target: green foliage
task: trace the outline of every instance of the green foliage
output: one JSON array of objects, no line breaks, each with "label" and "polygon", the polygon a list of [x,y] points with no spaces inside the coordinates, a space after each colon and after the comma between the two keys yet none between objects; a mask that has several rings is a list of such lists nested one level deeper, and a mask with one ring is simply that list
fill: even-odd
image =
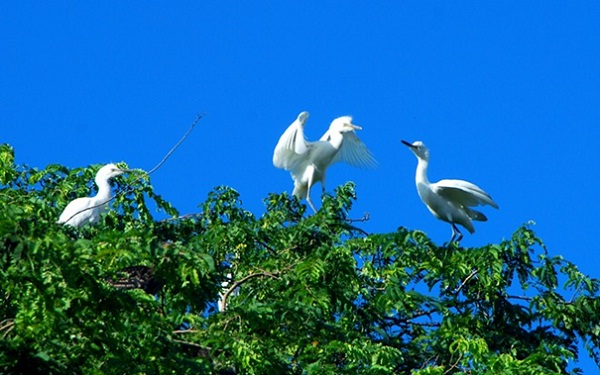
[{"label": "green foliage", "polygon": [[[243,209],[237,191],[223,186],[211,191],[198,214],[181,218],[175,209],[154,192],[147,175],[138,173],[117,177],[113,183],[119,193],[99,225],[76,230],[56,224],[57,216],[72,198],[89,195],[97,167],[70,170],[56,164],[40,170],[14,165],[14,151],[7,145],[0,148],[0,368],[7,373],[129,373],[360,374],[562,374],[579,372],[566,366],[578,358],[577,343],[582,341],[595,356],[600,343],[599,281],[582,275],[574,264],[550,254],[528,226],[520,227],[509,240],[479,248],[437,247],[421,232],[399,228],[396,232],[368,235],[347,218],[356,195],[351,182],[337,189],[335,196],[326,196],[318,213],[306,217],[305,206],[287,195],[270,194],[265,201],[266,211],[259,219]],[[138,265],[152,267],[159,291],[153,296],[140,289],[123,290],[112,283],[123,268]],[[226,295],[226,311],[215,308],[220,295]],[[156,210],[166,213],[169,219],[156,220]]]}]

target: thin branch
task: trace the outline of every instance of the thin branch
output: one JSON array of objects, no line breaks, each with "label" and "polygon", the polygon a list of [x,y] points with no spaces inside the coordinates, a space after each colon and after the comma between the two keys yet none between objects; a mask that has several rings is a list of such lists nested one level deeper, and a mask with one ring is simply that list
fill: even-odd
[{"label": "thin branch", "polygon": [[[195,120],[187,131],[184,135],[157,165],[148,172],[144,172],[148,175],[151,174],[161,167],[166,161],[183,142],[188,136],[200,120],[204,115],[204,113],[198,114]],[[116,198],[120,194],[127,194],[134,190],[130,186],[129,188],[117,193],[104,202],[98,204],[81,210],[75,213],[64,222],[70,221],[74,217],[86,211],[94,209],[102,206],[108,203]],[[136,181],[142,178],[140,176]]]},{"label": "thin branch", "polygon": [[[253,269],[259,270],[261,273],[265,274],[270,275],[274,278],[279,278],[279,274],[280,276],[281,272],[270,272],[262,268],[257,266],[253,266]],[[284,268],[287,270],[292,269],[289,267]]]},{"label": "thin branch", "polygon": [[461,360],[463,356],[463,353],[461,353],[455,363],[450,366],[444,373],[444,375],[450,373],[453,369],[458,368],[458,365]]},{"label": "thin branch", "polygon": [[14,318],[7,318],[9,319],[5,319],[0,322],[0,330],[4,329],[4,326],[14,322]]},{"label": "thin branch", "polygon": [[466,283],[479,272],[478,271],[476,268],[470,275],[465,278],[459,287],[455,290],[455,294],[457,295]]},{"label": "thin branch", "polygon": [[437,363],[439,356],[437,355],[433,355],[424,361],[421,367],[421,369],[425,368],[425,366],[429,366],[429,363],[435,360],[434,363]]},{"label": "thin branch", "polygon": [[192,329],[187,329],[185,330],[176,330],[171,333],[176,334],[193,333],[195,333],[199,332],[198,330]]},{"label": "thin branch", "polygon": [[362,229],[354,226],[349,226],[351,225],[347,226],[353,231],[361,232],[363,235],[368,236],[369,236],[369,233]]},{"label": "thin branch", "polygon": [[579,293],[583,284],[584,283],[580,283],[577,287],[570,299],[567,303],[567,304],[571,304],[574,300],[575,298]]},{"label": "thin branch", "polygon": [[420,310],[415,313],[413,313],[411,317],[407,318],[407,320],[409,320],[424,316],[429,316],[435,313],[437,313],[441,312],[434,308],[430,309],[432,310]]},{"label": "thin branch", "polygon": [[6,319],[1,322],[0,323],[1,327],[0,328],[0,332],[5,331],[3,335],[2,334],[2,339],[5,339],[8,334],[14,329],[14,319]]},{"label": "thin branch", "polygon": [[532,297],[522,296],[518,296],[510,295],[506,297],[510,299],[515,299],[527,301],[529,302],[533,300],[533,298]]},{"label": "thin branch", "polygon": [[433,322],[428,323],[426,322],[410,322],[411,325],[414,325],[422,327],[440,327],[441,325],[441,323]]},{"label": "thin branch", "polygon": [[260,240],[257,240],[257,242],[270,252],[272,254],[276,254],[276,250],[272,247],[268,245],[269,244],[264,241]]},{"label": "thin branch", "polygon": [[370,219],[370,215],[369,212],[365,212],[363,216],[364,217],[362,217],[358,219],[345,219],[348,223],[357,222],[365,222],[369,220]]},{"label": "thin branch", "polygon": [[253,278],[260,277],[270,277],[275,279],[279,278],[278,274],[274,274],[266,272],[256,273],[250,274],[246,276],[240,280],[234,283],[222,296],[220,303],[224,311],[227,305],[227,300],[230,294],[237,288],[247,281]]},{"label": "thin branch", "polygon": [[184,135],[157,165],[148,172],[147,173],[148,175],[151,174],[161,167],[166,161],[174,152],[185,140],[189,135],[199,121],[205,114],[201,113],[202,114],[198,114],[195,120],[187,131]]},{"label": "thin branch", "polygon": [[197,348],[203,350],[210,350],[200,345],[195,343],[177,339],[172,339],[172,341],[178,343],[189,346]]},{"label": "thin branch", "polygon": [[258,277],[270,277],[275,279],[279,279],[279,278],[278,274],[274,274],[266,272],[259,272],[261,273],[256,273],[250,274],[246,276],[240,280],[236,282],[226,291],[225,295],[225,299],[238,287],[240,286],[247,281],[253,278]]},{"label": "thin branch", "polygon": [[167,218],[160,221],[163,222],[168,222],[178,220],[183,220],[200,216],[203,214],[201,213],[192,213],[188,214],[185,214],[180,216]]},{"label": "thin branch", "polygon": [[434,309],[432,310],[420,310],[411,314],[411,316],[404,317],[394,316],[386,316],[382,317],[383,320],[392,324],[397,325],[404,325],[420,323],[433,324],[436,322],[426,323],[428,322],[414,322],[413,320],[417,319],[424,316],[427,316],[431,322],[433,320],[431,315],[435,313],[440,313]]}]

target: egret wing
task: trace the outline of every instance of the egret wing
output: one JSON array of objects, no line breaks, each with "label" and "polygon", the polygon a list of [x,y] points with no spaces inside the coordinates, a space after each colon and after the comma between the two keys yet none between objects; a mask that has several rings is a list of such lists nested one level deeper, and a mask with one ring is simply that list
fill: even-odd
[{"label": "egret wing", "polygon": [[448,200],[466,207],[482,205],[489,205],[495,208],[499,207],[493,200],[489,194],[475,184],[462,180],[445,179],[431,185],[432,189],[439,195]]},{"label": "egret wing", "polygon": [[343,133],[343,141],[339,151],[337,153],[331,163],[342,161],[359,168],[375,168],[378,164],[370,151],[367,147],[358,137],[354,131]]},{"label": "egret wing", "polygon": [[289,170],[293,164],[297,164],[298,160],[308,151],[308,143],[305,138],[304,131],[304,125],[301,119],[302,114],[291,124],[281,136],[275,148],[273,156],[273,163],[275,167]]},{"label": "egret wing", "polygon": [[82,221],[87,220],[91,216],[92,210],[86,210],[92,206],[92,202],[90,198],[86,197],[84,198],[78,198],[70,202],[63,211],[60,216],[57,222],[58,223],[62,224],[67,222],[71,225],[75,226],[79,226]]},{"label": "egret wing", "polygon": [[319,140],[320,141],[328,142],[330,139],[330,130],[328,129],[322,136]]}]

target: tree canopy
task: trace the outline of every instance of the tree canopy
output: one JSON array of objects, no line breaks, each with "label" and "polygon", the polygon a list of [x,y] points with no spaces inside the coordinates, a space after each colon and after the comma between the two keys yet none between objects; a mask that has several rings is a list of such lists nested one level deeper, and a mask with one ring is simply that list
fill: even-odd
[{"label": "tree canopy", "polygon": [[[71,169],[55,164],[41,170],[14,163],[14,149],[4,144],[0,149],[0,367],[5,373],[50,374],[80,373],[273,374],[556,374],[577,373],[578,344],[582,342],[599,364],[600,330],[600,281],[583,275],[572,262],[550,254],[528,225],[520,226],[508,240],[478,248],[465,248],[455,244],[437,246],[421,231],[399,227],[396,232],[368,234],[348,217],[356,196],[351,182],[337,188],[334,195],[325,195],[321,209],[314,215],[305,214],[306,207],[287,194],[270,194],[264,199],[266,210],[259,218],[244,209],[236,190],[222,186],[208,193],[197,214],[180,217],[176,209],[155,192],[147,176],[136,174],[116,177],[113,183],[118,193],[98,225],[75,229],[55,223],[68,201],[89,194],[96,167]],[[226,309],[217,309],[219,298]]]}]

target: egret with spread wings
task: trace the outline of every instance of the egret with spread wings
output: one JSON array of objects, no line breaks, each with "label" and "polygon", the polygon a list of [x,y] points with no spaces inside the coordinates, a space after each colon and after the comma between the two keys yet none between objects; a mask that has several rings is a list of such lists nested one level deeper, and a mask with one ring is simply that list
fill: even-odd
[{"label": "egret with spread wings", "polygon": [[458,224],[466,228],[472,234],[475,230],[471,220],[482,221],[487,221],[487,217],[482,213],[468,207],[483,205],[489,205],[497,209],[499,207],[486,192],[474,184],[464,180],[446,179],[434,183],[430,183],[427,176],[427,171],[429,160],[429,151],[423,142],[417,141],[412,144],[403,140],[402,143],[409,147],[419,160],[416,171],[416,185],[419,196],[432,214],[437,218],[451,224],[452,230],[451,242],[456,239],[458,243],[462,238],[462,234],[456,226]]},{"label": "egret with spread wings", "polygon": [[290,171],[294,182],[293,194],[301,199],[305,198],[313,210],[317,211],[310,198],[310,190],[317,182],[321,182],[323,192],[325,192],[325,178],[327,168],[335,162],[342,161],[356,167],[375,167],[377,162],[363,142],[356,136],[355,131],[363,128],[352,123],[352,117],[348,116],[340,117],[332,121],[328,131],[317,142],[309,142],[305,139],[304,127],[309,115],[308,112],[301,112],[296,119],[287,129],[280,138],[274,150],[273,163],[276,167]]}]

